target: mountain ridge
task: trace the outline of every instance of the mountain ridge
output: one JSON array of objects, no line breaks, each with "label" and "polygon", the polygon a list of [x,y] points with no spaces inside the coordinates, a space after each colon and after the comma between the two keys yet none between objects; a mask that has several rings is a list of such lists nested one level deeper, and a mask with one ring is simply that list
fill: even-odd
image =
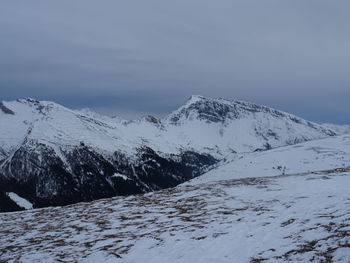
[{"label": "mountain ridge", "polygon": [[0,193],[13,192],[33,203],[34,207],[41,207],[51,205],[61,205],[113,196],[148,192],[174,186],[200,175],[212,165],[229,156],[238,153],[261,151],[283,146],[342,134],[350,131],[350,127],[342,126],[322,125],[306,121],[296,116],[263,106],[239,101],[207,98],[200,96],[192,96],[185,105],[161,119],[150,116],[132,121],[128,121],[96,114],[88,110],[71,110],[54,102],[40,101],[31,98],[8,102],[1,102],[0,107]]}]

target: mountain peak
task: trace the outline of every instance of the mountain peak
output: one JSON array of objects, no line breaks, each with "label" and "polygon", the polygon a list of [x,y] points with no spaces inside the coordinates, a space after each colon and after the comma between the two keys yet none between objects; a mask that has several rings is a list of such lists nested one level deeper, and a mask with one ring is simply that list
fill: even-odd
[{"label": "mountain peak", "polygon": [[296,123],[301,123],[308,124],[305,120],[288,113],[264,106],[248,102],[236,100],[230,100],[219,98],[209,98],[198,95],[194,95],[189,98],[186,104],[170,114],[167,118],[168,121],[173,124],[178,124],[182,123],[186,120],[200,120],[209,123],[222,123],[228,121],[242,118],[258,114],[263,114],[275,117],[275,118],[286,119],[290,120]]},{"label": "mountain peak", "polygon": [[191,95],[187,101],[186,105],[187,104],[191,104],[196,103],[203,100],[207,100],[210,99],[200,95]]},{"label": "mountain peak", "polygon": [[224,122],[228,117],[235,118],[239,117],[236,111],[236,101],[232,101],[226,100],[220,98],[216,99],[208,98],[203,96],[197,95],[192,95],[188,100],[186,104],[174,112],[169,115],[167,119],[174,124],[181,122],[185,120],[192,120],[196,119],[203,120],[207,122],[215,122],[213,123]]},{"label": "mountain peak", "polygon": [[151,115],[148,115],[144,116],[140,119],[142,120],[149,123],[155,124],[157,125],[161,123],[160,119],[158,119],[158,118]]},{"label": "mountain peak", "polygon": [[33,98],[31,98],[27,97],[29,98],[17,99],[17,102],[24,104],[33,104],[37,105],[41,103],[40,101]]}]

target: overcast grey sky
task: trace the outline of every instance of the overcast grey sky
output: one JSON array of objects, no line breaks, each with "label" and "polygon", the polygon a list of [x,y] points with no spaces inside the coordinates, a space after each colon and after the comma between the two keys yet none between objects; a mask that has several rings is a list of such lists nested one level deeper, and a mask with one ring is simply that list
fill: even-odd
[{"label": "overcast grey sky", "polygon": [[281,109],[318,122],[350,123],[350,15],[350,0],[296,0],[254,1],[216,0],[129,0],[125,1],[111,0],[58,0],[2,0],[0,6],[0,82],[1,100],[9,100],[24,97],[52,100],[72,108],[88,107],[110,114],[132,117],[147,113],[163,115],[183,104],[191,94],[200,94],[206,96],[245,100]]}]

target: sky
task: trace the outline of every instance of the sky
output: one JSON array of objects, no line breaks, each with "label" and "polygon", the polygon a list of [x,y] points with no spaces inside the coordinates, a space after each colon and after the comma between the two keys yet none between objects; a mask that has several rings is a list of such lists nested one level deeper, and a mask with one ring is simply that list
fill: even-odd
[{"label": "sky", "polygon": [[190,95],[201,95],[216,98],[239,99],[280,109],[314,121],[350,124],[350,50],[350,0],[332,0],[264,0],[220,0],[216,1],[208,0],[105,0],[101,1],[83,0],[26,0],[2,0],[0,11],[0,100],[9,100],[28,97],[44,100],[51,100],[71,108],[90,108],[109,115],[118,115],[125,118],[134,118],[147,114],[162,116],[184,104]]}]

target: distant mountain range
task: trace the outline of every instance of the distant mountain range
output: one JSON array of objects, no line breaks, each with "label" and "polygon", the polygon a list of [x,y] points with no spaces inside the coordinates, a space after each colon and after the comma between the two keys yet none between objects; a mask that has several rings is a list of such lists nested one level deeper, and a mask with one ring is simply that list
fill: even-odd
[{"label": "distant mountain range", "polygon": [[18,200],[22,198],[34,207],[40,207],[64,205],[119,195],[142,193],[171,187],[189,180],[202,174],[221,161],[232,158],[238,154],[268,150],[278,147],[349,133],[350,126],[342,126],[314,123],[284,112],[246,102],[207,98],[200,96],[192,96],[185,105],[161,119],[150,116],[137,120],[130,121],[104,116],[89,110],[71,110],[53,102],[24,99],[0,103],[0,211],[12,211],[24,208]]}]

